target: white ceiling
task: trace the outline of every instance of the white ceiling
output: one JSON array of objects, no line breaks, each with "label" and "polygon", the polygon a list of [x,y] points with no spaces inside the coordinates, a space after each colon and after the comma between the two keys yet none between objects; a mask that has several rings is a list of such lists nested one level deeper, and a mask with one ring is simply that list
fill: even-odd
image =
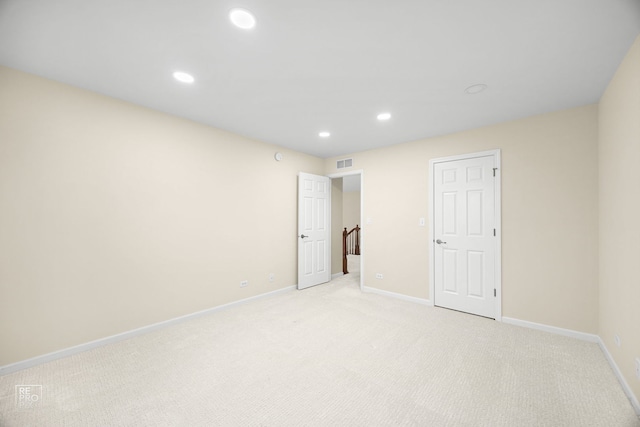
[{"label": "white ceiling", "polygon": [[[640,0],[407,0],[403,1],[361,0],[100,0],[0,0],[0,64],[5,65],[261,140],[322,157],[345,154],[596,102],[640,30]],[[234,6],[251,10],[257,18],[257,26],[248,32],[232,26],[227,15]],[[171,76],[176,69],[189,72],[197,79],[193,85],[178,84]],[[467,96],[464,89],[479,82],[488,85],[486,92]],[[391,121],[377,122],[376,115],[384,110],[392,113]],[[331,131],[330,139],[318,138],[318,131]]]},{"label": "white ceiling", "polygon": [[342,177],[343,183],[343,189],[342,187],[343,192],[357,192],[361,191],[361,174],[355,175],[348,175]]}]

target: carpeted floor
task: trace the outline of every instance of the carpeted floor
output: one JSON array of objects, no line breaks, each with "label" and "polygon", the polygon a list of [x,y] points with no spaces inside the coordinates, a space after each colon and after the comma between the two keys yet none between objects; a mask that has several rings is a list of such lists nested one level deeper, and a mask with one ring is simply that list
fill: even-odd
[{"label": "carpeted floor", "polygon": [[[499,323],[491,320],[361,292],[356,284],[357,275],[347,275],[323,285],[249,303],[138,337],[1,377],[0,382],[0,425],[4,427],[22,426],[604,426],[640,426],[638,419],[597,344]],[[14,387],[18,384],[42,384],[43,399],[39,408],[17,411]]]}]

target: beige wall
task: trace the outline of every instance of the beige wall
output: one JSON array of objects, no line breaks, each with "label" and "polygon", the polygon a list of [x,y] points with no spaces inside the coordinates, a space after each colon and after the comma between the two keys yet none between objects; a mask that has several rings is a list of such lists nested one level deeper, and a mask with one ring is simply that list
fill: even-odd
[{"label": "beige wall", "polygon": [[[640,381],[635,377],[634,358],[640,358],[640,156],[640,39],[639,35],[599,103],[599,125],[600,261],[600,299],[599,334],[636,397],[640,400]],[[621,346],[617,347],[613,341],[616,334],[621,338]]]},{"label": "beige wall", "polygon": [[[323,173],[323,160],[255,141],[99,95],[0,67],[0,366],[233,301],[296,284],[296,179],[298,172]],[[273,152],[282,151],[285,160],[276,163]],[[249,287],[239,288],[240,280],[249,280]],[[268,273],[275,273],[275,282],[268,283]]]},{"label": "beige wall", "polygon": [[342,264],[342,240],[343,230],[342,226],[343,220],[343,182],[342,178],[335,178],[331,180],[332,184],[331,192],[331,237],[332,241],[331,250],[331,274],[343,273]]},{"label": "beige wall", "polygon": [[356,225],[360,225],[361,220],[360,213],[360,207],[361,203],[360,196],[361,193],[358,191],[352,191],[343,193],[343,228],[345,227],[349,230],[353,229]]},{"label": "beige wall", "polygon": [[[598,218],[597,211],[597,105],[583,107],[542,115],[446,136],[427,139],[353,154],[354,168],[364,170],[364,197],[363,218],[371,218],[371,223],[362,225],[366,238],[363,249],[366,258],[364,274],[364,285],[420,298],[430,298],[428,262],[429,250],[428,227],[419,227],[419,217],[428,217],[428,161],[433,158],[500,148],[502,152],[502,228],[503,316],[595,334],[598,330],[597,239]],[[325,160],[326,173],[335,173],[335,158]],[[384,280],[375,279],[375,273],[383,273]]]}]

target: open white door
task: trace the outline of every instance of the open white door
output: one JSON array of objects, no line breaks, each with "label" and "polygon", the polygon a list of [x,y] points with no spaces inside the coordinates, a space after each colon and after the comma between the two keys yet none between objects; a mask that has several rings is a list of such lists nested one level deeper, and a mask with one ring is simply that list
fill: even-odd
[{"label": "open white door", "polygon": [[327,282],[331,279],[330,262],[330,216],[331,182],[330,178],[301,172],[299,176],[298,189],[298,289],[302,289]]},{"label": "open white door", "polygon": [[499,207],[499,179],[497,175],[499,154],[485,152],[469,157],[459,156],[454,159],[438,159],[432,162],[433,196],[433,253],[435,291],[433,295],[435,305],[492,318],[500,318],[500,310]]}]

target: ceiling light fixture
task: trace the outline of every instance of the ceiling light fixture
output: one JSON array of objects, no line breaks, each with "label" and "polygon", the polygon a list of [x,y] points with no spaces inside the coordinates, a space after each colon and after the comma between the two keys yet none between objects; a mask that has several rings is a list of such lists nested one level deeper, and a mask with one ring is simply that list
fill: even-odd
[{"label": "ceiling light fixture", "polygon": [[324,131],[318,133],[319,137],[323,138],[327,138],[331,136],[330,132]]},{"label": "ceiling light fixture", "polygon": [[179,71],[177,71],[173,73],[173,77],[177,80],[183,83],[187,83],[190,84],[194,82],[195,80],[193,76],[187,73]]},{"label": "ceiling light fixture", "polygon": [[475,94],[479,93],[487,89],[487,85],[485,84],[477,84],[470,86],[465,89],[465,93],[472,95]]},{"label": "ceiling light fixture", "polygon": [[233,24],[242,29],[252,29],[256,24],[256,20],[252,13],[244,9],[237,8],[233,9],[229,12],[229,17]]},{"label": "ceiling light fixture", "polygon": [[391,114],[387,112],[383,113],[381,113],[377,115],[377,119],[380,121],[385,121],[390,119],[391,118]]}]

